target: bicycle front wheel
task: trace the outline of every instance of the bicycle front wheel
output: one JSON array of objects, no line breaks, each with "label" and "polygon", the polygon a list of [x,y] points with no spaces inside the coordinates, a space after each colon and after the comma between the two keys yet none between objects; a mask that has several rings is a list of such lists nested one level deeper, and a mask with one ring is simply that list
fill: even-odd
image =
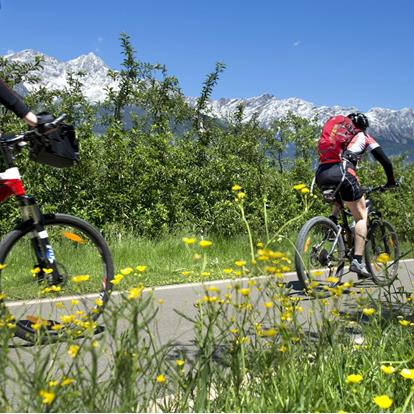
[{"label": "bicycle front wheel", "polygon": [[340,283],[344,271],[345,251],[345,246],[341,234],[338,234],[338,227],[329,219],[323,216],[319,216],[311,219],[303,226],[298,235],[296,244],[295,261],[296,270],[299,280],[304,287],[309,287],[313,288],[327,286],[334,286]]},{"label": "bicycle front wheel", "polygon": [[42,269],[33,247],[33,237],[38,237],[34,225],[25,223],[8,234],[0,245],[1,288],[2,308],[10,325],[15,325],[16,335],[30,340],[41,334],[55,336],[69,331],[80,335],[86,330],[95,328],[97,319],[102,312],[109,298],[114,271],[111,253],[104,239],[96,229],[85,221],[69,215],[57,214],[45,216],[44,227],[54,256],[56,268],[61,278],[60,282],[52,285],[46,276],[48,269]]},{"label": "bicycle front wheel", "polygon": [[373,280],[378,286],[388,286],[392,284],[398,275],[399,260],[400,254],[398,239],[396,232],[390,223],[383,221],[381,222],[374,222],[370,227],[368,232],[367,241],[365,248],[365,258],[368,269],[371,272]]}]

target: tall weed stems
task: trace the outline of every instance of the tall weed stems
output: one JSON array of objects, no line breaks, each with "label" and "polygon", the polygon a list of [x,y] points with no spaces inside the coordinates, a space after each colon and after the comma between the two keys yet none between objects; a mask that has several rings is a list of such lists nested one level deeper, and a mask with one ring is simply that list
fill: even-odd
[{"label": "tall weed stems", "polygon": [[[206,284],[194,289],[196,300],[187,308],[176,307],[176,316],[192,333],[192,340],[176,345],[177,338],[166,339],[159,335],[158,316],[165,306],[154,291],[147,290],[141,285],[113,297],[103,316],[104,333],[97,336],[93,325],[87,325],[80,336],[76,330],[54,341],[40,336],[35,343],[24,346],[13,340],[13,327],[3,306],[0,327],[0,341],[2,356],[0,360],[0,407],[2,411],[43,412],[350,412],[413,411],[414,360],[413,355],[413,295],[395,286],[381,291],[349,285],[327,288],[324,296],[313,296],[294,290],[284,274],[291,269],[291,258],[269,246],[277,243],[287,227],[307,213],[311,199],[305,190],[300,192],[304,208],[302,214],[290,220],[271,238],[266,227],[266,244],[254,245],[254,238],[244,213],[243,201],[248,196],[235,187],[236,207],[247,230],[251,261],[235,258],[232,268],[223,269],[223,278],[231,280],[218,284]],[[207,251],[213,242],[189,237],[184,240],[189,254],[196,257],[200,272],[208,271]],[[266,199],[263,212],[266,218]]]}]

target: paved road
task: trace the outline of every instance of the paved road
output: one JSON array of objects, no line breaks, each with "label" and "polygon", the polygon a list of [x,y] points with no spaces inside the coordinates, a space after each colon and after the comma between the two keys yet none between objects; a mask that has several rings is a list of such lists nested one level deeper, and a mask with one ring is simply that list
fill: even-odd
[{"label": "paved road", "polygon": [[[205,287],[214,285],[224,293],[228,285],[237,282],[230,280],[220,280],[211,282],[167,286],[155,288],[153,291],[157,300],[161,300],[164,303],[159,307],[159,311],[157,317],[157,336],[161,343],[174,342],[181,344],[186,344],[190,343],[193,337],[192,325],[176,312],[177,311],[188,316],[193,316],[196,312],[194,304],[198,299],[204,296]],[[394,283],[394,289],[403,289],[406,291],[413,291],[414,276],[414,259],[400,261],[399,277]],[[302,299],[301,305],[304,309],[303,315],[303,319],[307,318],[309,308],[313,306],[313,300],[305,296],[301,290],[297,278],[296,273],[287,273],[284,280],[287,285],[292,288],[291,295]],[[372,294],[376,296],[382,290],[370,282],[358,282],[355,273],[344,277],[343,281],[350,280],[354,281],[354,286],[349,292],[354,291],[362,287],[371,289]],[[342,310],[346,311],[355,307],[355,295],[349,295],[345,294],[342,300]],[[18,302],[12,304],[14,313],[19,312],[18,308],[23,305]],[[111,296],[111,301],[119,301],[120,296],[116,292]],[[128,322],[126,320],[120,322],[119,329],[121,330],[127,326]],[[27,310],[27,301],[21,311],[23,315]],[[96,296],[90,295],[89,301],[95,301]],[[242,284],[247,284],[247,279],[241,281]],[[152,289],[146,289],[147,293]]]},{"label": "paved road", "polygon": [[[175,309],[187,315],[193,315],[195,312],[194,304],[196,300],[204,295],[204,287],[200,284],[167,286],[155,289],[154,293],[158,299],[162,299],[164,303],[157,318],[161,341],[166,343],[169,339],[184,344],[192,340],[192,330],[188,323],[181,317],[176,314]],[[414,259],[412,260],[406,260],[400,264],[399,278],[394,283],[394,289],[402,288],[406,291],[414,291]],[[312,307],[314,301],[307,298],[300,289],[297,279],[296,273],[290,273],[285,275],[285,281],[292,289],[292,295],[302,299],[301,305],[304,309],[303,318],[306,319],[308,310]],[[355,273],[345,277],[342,281],[351,280],[356,284],[349,292],[355,291],[362,287],[371,290],[372,295],[376,296],[381,290],[371,282],[358,282]],[[355,295],[345,295],[343,296],[342,311],[352,310],[355,306]],[[225,291],[229,281],[216,281],[203,284],[205,285],[213,285]]]}]

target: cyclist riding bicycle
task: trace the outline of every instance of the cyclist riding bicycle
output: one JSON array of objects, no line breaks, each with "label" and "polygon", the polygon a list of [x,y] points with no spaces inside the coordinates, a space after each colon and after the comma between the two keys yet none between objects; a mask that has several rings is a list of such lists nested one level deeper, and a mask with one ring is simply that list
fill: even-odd
[{"label": "cyclist riding bicycle", "polygon": [[374,138],[366,132],[370,122],[363,113],[352,113],[346,116],[339,115],[331,118],[324,124],[318,146],[319,158],[319,166],[316,172],[315,180],[319,188],[323,191],[327,189],[333,190],[330,195],[335,200],[330,218],[337,225],[337,215],[341,207],[340,200],[344,201],[351,212],[355,222],[355,240],[354,253],[349,270],[357,273],[359,278],[367,278],[371,276],[362,260],[364,252],[367,233],[367,209],[363,191],[356,173],[357,165],[363,154],[368,150],[382,166],[387,177],[386,187],[392,187],[396,185],[392,163]]},{"label": "cyclist riding bicycle", "polygon": [[28,108],[20,98],[4,81],[0,79],[0,103],[8,109],[13,111],[16,115],[22,119],[30,126],[34,127],[38,125],[38,119],[36,115]]}]

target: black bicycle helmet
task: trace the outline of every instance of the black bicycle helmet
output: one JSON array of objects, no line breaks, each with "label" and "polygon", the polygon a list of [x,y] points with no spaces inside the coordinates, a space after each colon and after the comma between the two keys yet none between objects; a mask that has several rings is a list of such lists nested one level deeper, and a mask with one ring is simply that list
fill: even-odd
[{"label": "black bicycle helmet", "polygon": [[360,112],[356,113],[352,113],[347,116],[349,118],[350,118],[355,126],[363,131],[365,131],[369,126],[369,122],[367,117],[362,113],[358,113]]}]

